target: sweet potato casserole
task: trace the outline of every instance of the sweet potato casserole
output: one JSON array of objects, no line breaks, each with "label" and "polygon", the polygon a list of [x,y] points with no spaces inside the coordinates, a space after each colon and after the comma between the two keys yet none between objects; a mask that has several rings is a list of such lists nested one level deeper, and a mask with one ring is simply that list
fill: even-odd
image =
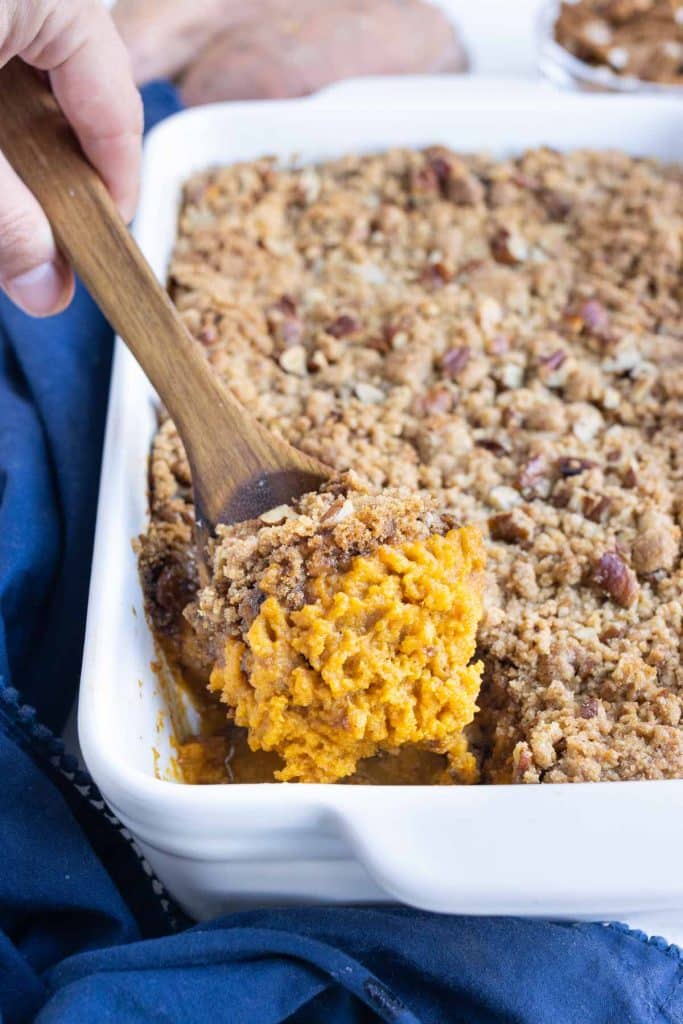
[{"label": "sweet potato casserole", "polygon": [[266,425],[341,473],[327,488],[237,527],[221,528],[208,554],[211,577],[200,586],[194,548],[191,484],[186,459],[173,424],[162,415],[150,462],[150,525],[138,548],[147,614],[163,655],[202,708],[202,732],[179,738],[179,759],[186,781],[555,782],[683,777],[683,711],[681,526],[683,519],[683,180],[680,169],[612,152],[534,150],[507,161],[434,147],[335,160],[315,167],[282,167],[269,159],[204,172],[186,184],[169,286],[185,323],[226,385]]}]

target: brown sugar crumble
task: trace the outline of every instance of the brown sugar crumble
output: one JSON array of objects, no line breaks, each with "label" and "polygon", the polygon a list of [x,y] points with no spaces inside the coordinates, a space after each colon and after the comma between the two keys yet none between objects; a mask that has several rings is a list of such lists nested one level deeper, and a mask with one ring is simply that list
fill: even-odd
[{"label": "brown sugar crumble", "polygon": [[[186,186],[170,276],[171,293],[188,327],[229,389],[271,429],[343,473],[352,470],[369,500],[399,501],[394,525],[422,522],[428,507],[438,536],[448,527],[475,523],[484,534],[487,564],[476,656],[484,663],[478,713],[465,733],[483,782],[556,782],[683,777],[683,712],[681,526],[683,519],[683,240],[683,182],[680,169],[612,152],[533,150],[507,161],[436,148],[339,159],[316,167],[282,168],[270,159],[213,170],[193,178]],[[206,702],[206,735],[184,743],[180,758],[188,781],[265,780],[283,769],[282,750],[248,750],[245,728],[225,722],[225,707],[206,689],[228,633],[241,636],[263,598],[238,575],[250,562],[241,554],[200,592],[193,549],[191,484],[185,456],[173,425],[165,419],[154,441],[150,467],[150,525],[138,548],[149,622],[168,657]],[[349,782],[443,781],[444,755],[409,745],[394,756],[387,751],[360,761]],[[311,572],[293,566],[274,584],[285,602],[300,602]],[[349,496],[327,496],[334,516]],[[244,545],[253,546],[256,534],[245,527]]]},{"label": "brown sugar crumble", "polygon": [[558,43],[579,59],[593,66],[606,68],[614,74],[667,85],[683,86],[683,3],[679,0],[563,0],[555,27],[555,36]]}]

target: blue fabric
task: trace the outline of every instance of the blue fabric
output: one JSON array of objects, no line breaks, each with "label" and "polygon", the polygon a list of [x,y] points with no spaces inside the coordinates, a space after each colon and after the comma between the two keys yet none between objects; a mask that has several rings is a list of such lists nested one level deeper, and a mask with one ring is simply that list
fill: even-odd
[{"label": "blue fabric", "polygon": [[[683,1021],[683,964],[679,950],[619,927],[438,916],[400,908],[322,908],[267,910],[240,914],[191,928],[143,866],[105,810],[93,784],[55,738],[74,699],[78,678],[111,342],[110,332],[80,288],[71,310],[52,321],[32,322],[3,301],[0,305],[0,745],[0,1015],[8,1023],[36,1020],[44,1024],[123,1022],[271,1024],[357,1024],[374,1021],[415,1024],[515,1022],[519,1024],[638,1024]],[[166,85],[154,85],[145,95],[148,124],[177,109],[177,98]]]}]

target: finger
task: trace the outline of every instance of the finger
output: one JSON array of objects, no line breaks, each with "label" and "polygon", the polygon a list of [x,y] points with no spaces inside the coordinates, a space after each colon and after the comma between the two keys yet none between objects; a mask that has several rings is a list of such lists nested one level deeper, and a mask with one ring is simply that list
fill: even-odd
[{"label": "finger", "polygon": [[189,64],[218,32],[222,32],[244,19],[257,0],[245,5],[239,0],[126,0],[118,0],[113,10],[113,20],[131,56],[135,81],[141,84],[156,78],[175,76]]},{"label": "finger", "polygon": [[28,313],[37,316],[47,316],[58,312],[67,306],[72,296],[74,284],[72,272],[58,252],[47,220],[36,199],[16,175],[4,157],[0,153],[0,285],[13,301]]},{"label": "finger", "polygon": [[108,13],[99,1],[84,0],[78,3],[61,3],[56,7],[54,16],[47,19],[39,35],[20,55],[35,67],[48,71],[53,91],[64,113],[74,129],[85,153],[101,175],[126,219],[131,220],[136,205],[140,167],[143,118],[141,99],[133,81],[129,57]]}]

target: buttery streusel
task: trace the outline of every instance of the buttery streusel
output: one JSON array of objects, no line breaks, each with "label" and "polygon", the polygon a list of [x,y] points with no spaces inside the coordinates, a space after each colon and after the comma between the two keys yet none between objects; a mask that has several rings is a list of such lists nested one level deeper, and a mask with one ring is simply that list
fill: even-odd
[{"label": "buttery streusel", "polygon": [[[170,277],[171,293],[187,325],[228,387],[272,430],[341,471],[352,469],[375,491],[396,487],[429,494],[439,511],[460,524],[476,523],[485,531],[488,560],[484,614],[477,637],[485,677],[469,739],[479,756],[483,781],[567,781],[683,777],[683,722],[681,523],[683,515],[683,323],[681,319],[683,186],[680,169],[611,152],[533,150],[508,161],[432,148],[423,152],[399,150],[291,170],[266,159],[207,172],[187,183]],[[205,686],[216,655],[192,623],[197,589],[192,545],[189,471],[173,425],[166,419],[156,436],[151,463],[151,524],[141,543],[141,570],[151,624],[185,674]],[[220,729],[213,728],[215,777],[221,777]],[[186,763],[196,762],[202,746],[189,744]]]}]

